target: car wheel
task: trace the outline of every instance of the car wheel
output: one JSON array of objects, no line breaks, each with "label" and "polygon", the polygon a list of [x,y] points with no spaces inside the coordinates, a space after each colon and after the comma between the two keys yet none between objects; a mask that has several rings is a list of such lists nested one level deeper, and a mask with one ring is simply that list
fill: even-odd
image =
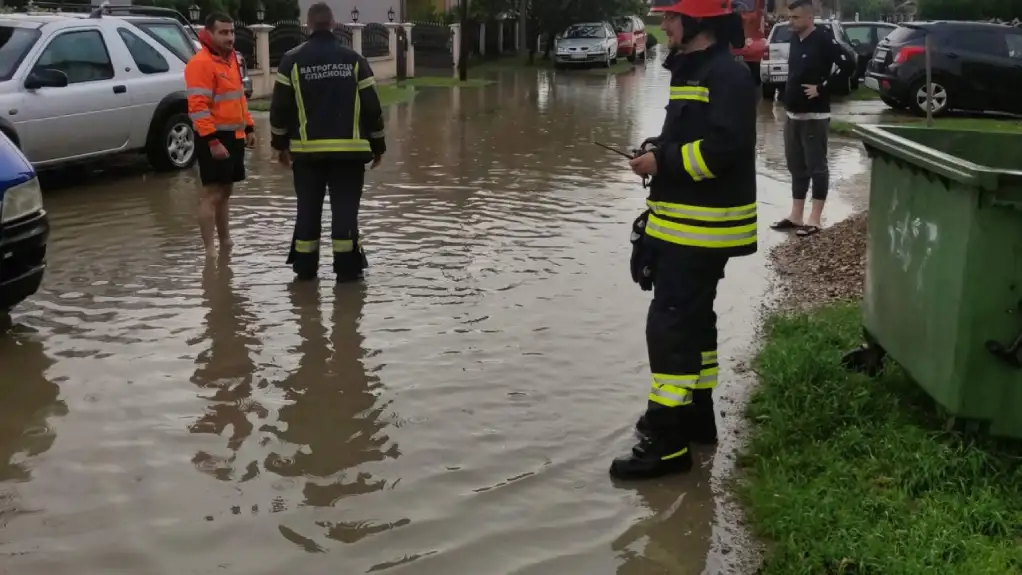
[{"label": "car wheel", "polygon": [[764,100],[772,101],[774,99],[776,91],[777,91],[776,87],[772,84],[764,82],[761,86],[762,96]]},{"label": "car wheel", "polygon": [[193,126],[187,115],[182,113],[178,113],[170,116],[164,123],[163,127],[155,135],[149,146],[148,153],[149,161],[156,170],[162,171],[181,170],[189,168],[193,165],[196,159],[196,138]]},{"label": "car wheel", "polygon": [[[933,116],[939,116],[944,115],[950,111],[950,96],[946,87],[936,81],[932,81],[932,106],[931,108]],[[914,84],[909,93],[912,99],[910,105],[913,112],[921,116],[926,116],[926,103],[928,95],[925,80],[920,80]]]}]

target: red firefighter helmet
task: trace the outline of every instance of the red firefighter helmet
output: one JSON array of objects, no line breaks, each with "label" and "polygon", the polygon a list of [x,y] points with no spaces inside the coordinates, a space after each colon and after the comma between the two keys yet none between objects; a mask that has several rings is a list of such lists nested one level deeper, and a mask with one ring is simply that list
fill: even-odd
[{"label": "red firefighter helmet", "polygon": [[732,0],[681,0],[672,5],[664,6],[656,6],[651,9],[652,12],[673,13],[694,18],[710,18],[728,15],[733,13],[732,4]]}]

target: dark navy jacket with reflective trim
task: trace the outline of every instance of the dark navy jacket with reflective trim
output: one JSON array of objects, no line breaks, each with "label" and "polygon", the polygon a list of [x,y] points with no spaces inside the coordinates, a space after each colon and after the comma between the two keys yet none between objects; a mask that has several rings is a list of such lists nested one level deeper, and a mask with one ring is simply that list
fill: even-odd
[{"label": "dark navy jacket with reflective trim", "polygon": [[646,230],[647,239],[667,241],[691,253],[710,253],[733,257],[756,253],[756,125],[757,107],[756,90],[750,71],[744,63],[735,60],[726,45],[721,44],[704,51],[669,56],[664,66],[672,71],[671,96],[656,150],[658,173],[651,181],[648,201],[651,211]]},{"label": "dark navy jacket with reflective trim", "polygon": [[368,162],[377,154],[385,153],[384,125],[381,105],[371,67],[361,55],[343,45],[331,31],[316,31],[305,42],[285,54],[278,67],[270,109],[270,119],[273,149],[289,150],[296,156],[305,154]]}]

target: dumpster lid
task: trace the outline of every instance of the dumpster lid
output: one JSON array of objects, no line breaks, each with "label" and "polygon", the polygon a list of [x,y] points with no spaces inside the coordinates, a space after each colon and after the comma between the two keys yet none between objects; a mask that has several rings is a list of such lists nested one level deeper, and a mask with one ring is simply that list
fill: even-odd
[{"label": "dumpster lid", "polygon": [[858,124],[853,130],[862,140],[867,149],[878,150],[940,176],[968,185],[988,190],[997,190],[1002,179],[1022,180],[1022,170],[1008,169],[985,166],[939,150],[895,133],[891,129],[907,134],[914,132],[944,132],[951,136],[965,133],[977,135],[987,133],[979,130],[932,128],[913,126]]}]

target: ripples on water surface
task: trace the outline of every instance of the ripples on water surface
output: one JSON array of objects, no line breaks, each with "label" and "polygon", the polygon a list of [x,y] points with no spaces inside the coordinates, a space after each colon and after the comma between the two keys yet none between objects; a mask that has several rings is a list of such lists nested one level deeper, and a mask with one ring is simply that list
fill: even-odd
[{"label": "ripples on water surface", "polygon": [[[625,265],[629,224],[643,205],[644,192],[622,162],[589,142],[594,138],[624,147],[659,129],[667,76],[653,64],[646,70],[616,77],[510,74],[488,89],[428,91],[412,103],[387,109],[391,150],[383,167],[371,174],[361,216],[372,268],[364,286],[292,285],[284,260],[295,206],[288,173],[271,163],[267,146],[250,155],[250,178],[234,193],[235,252],[215,265],[204,265],[194,223],[195,175],[139,175],[53,191],[47,196],[54,226],[45,289],[17,312],[15,332],[0,340],[0,565],[16,574],[107,574],[392,572],[397,573],[699,573],[705,560],[714,508],[709,488],[713,452],[703,454],[703,468],[687,477],[616,487],[605,474],[610,458],[626,449],[648,385],[643,323],[648,299],[631,284]],[[752,331],[749,312],[766,285],[760,259],[733,263],[722,299],[722,355],[732,359]],[[761,179],[764,193],[785,211],[786,186]],[[764,171],[783,170],[783,156],[765,147]],[[762,125],[776,130],[767,110]]]}]

